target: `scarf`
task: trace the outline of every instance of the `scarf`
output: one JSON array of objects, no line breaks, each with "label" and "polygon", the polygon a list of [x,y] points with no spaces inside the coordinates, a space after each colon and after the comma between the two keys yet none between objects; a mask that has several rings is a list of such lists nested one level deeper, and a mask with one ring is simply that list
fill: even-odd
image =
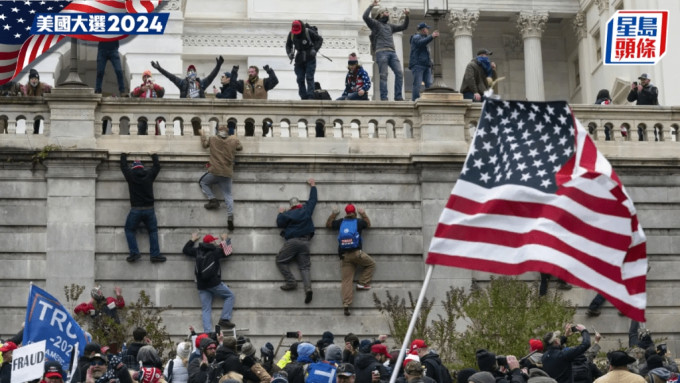
[{"label": "scarf", "polygon": [[488,57],[481,56],[477,56],[477,61],[481,67],[485,70],[486,77],[492,77],[492,73],[493,74],[490,61]]}]

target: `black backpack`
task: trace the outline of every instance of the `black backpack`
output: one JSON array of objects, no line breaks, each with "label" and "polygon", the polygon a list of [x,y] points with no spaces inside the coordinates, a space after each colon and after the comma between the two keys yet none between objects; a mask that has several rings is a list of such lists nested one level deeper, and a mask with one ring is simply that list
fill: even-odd
[{"label": "black backpack", "polygon": [[214,258],[209,252],[204,251],[199,248],[197,251],[195,263],[195,275],[198,281],[210,281],[216,277],[220,277],[220,266],[219,261]]}]

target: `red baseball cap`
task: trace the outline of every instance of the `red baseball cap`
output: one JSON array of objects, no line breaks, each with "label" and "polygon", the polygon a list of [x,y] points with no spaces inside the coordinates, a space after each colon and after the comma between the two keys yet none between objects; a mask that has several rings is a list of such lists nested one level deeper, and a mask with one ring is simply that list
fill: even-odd
[{"label": "red baseball cap", "polygon": [[14,350],[18,348],[16,344],[14,342],[10,341],[4,343],[2,347],[0,348],[0,352],[2,352],[2,353]]},{"label": "red baseball cap", "polygon": [[291,34],[297,35],[301,33],[302,31],[302,23],[298,20],[296,20],[292,22]]},{"label": "red baseball cap", "polygon": [[207,243],[206,244],[214,242],[216,240],[218,240],[219,239],[215,237],[210,234],[208,234],[203,237],[203,243]]},{"label": "red baseball cap", "polygon": [[392,357],[387,350],[386,346],[383,344],[375,344],[371,346],[371,353],[381,354],[386,356],[387,358],[391,359]]},{"label": "red baseball cap", "polygon": [[535,351],[542,352],[544,347],[542,341],[538,339],[530,339],[529,342],[530,347],[530,351]]},{"label": "red baseball cap", "polygon": [[346,215],[347,214],[351,214],[356,212],[356,209],[354,205],[352,204],[347,204],[345,208]]},{"label": "red baseball cap", "polygon": [[410,351],[412,352],[422,348],[428,348],[428,347],[424,340],[418,339],[417,339],[413,341],[410,346]]}]

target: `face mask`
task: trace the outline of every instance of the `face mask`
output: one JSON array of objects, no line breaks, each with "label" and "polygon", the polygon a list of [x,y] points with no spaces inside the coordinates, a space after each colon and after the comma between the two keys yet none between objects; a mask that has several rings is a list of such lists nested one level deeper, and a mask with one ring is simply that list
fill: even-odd
[{"label": "face mask", "polygon": [[387,16],[381,16],[379,19],[380,22],[386,23],[389,19],[389,17]]},{"label": "face mask", "polygon": [[188,72],[188,76],[187,77],[192,80],[194,80],[196,77],[197,76],[195,72]]},{"label": "face mask", "polygon": [[220,130],[218,133],[218,136],[224,138],[226,138],[228,134],[227,135],[227,131]]}]

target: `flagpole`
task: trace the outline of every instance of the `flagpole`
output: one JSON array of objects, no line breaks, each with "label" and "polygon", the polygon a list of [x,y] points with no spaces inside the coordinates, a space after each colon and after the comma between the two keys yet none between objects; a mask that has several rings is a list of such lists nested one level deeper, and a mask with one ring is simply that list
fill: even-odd
[{"label": "flagpole", "polygon": [[395,383],[399,371],[402,363],[405,357],[406,346],[408,345],[414,329],[417,318],[420,312],[423,301],[434,269],[434,265],[429,265],[417,303],[406,334],[395,365],[389,383]]}]

